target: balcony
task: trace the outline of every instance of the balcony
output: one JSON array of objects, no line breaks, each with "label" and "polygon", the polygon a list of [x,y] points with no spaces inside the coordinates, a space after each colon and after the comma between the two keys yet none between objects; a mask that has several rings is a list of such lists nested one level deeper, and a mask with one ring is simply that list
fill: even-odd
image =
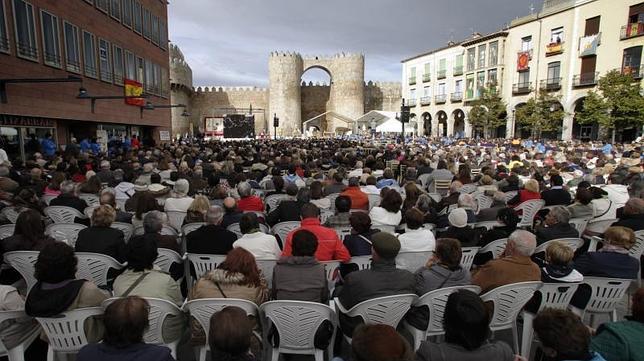
[{"label": "balcony", "polygon": [[420,102],[421,106],[426,106],[431,104],[431,98],[430,96],[420,97]]},{"label": "balcony", "polygon": [[621,70],[622,74],[631,76],[636,80],[642,79],[644,71],[644,67],[638,66],[624,66]]},{"label": "balcony", "polygon": [[457,102],[461,102],[463,99],[463,93],[461,92],[453,92],[452,94],[451,92],[450,100],[452,103]]},{"label": "balcony", "polygon": [[548,78],[550,79],[545,79],[540,81],[540,89],[548,91],[556,91],[561,89],[561,79],[563,78]]},{"label": "balcony", "polygon": [[439,95],[435,95],[434,100],[435,104],[442,104],[446,103],[446,98],[447,98],[446,94],[437,94]]},{"label": "balcony", "polygon": [[431,80],[431,74],[427,73],[425,73],[424,75],[423,73],[422,81],[425,82],[430,82]]},{"label": "balcony", "polygon": [[411,107],[415,107],[417,103],[417,100],[415,99],[407,99],[406,101],[406,105]]},{"label": "balcony", "polygon": [[522,83],[517,83],[513,84],[512,94],[515,95],[529,94],[532,90],[532,82],[526,82]]},{"label": "balcony", "polygon": [[523,50],[519,50],[518,49],[517,54],[525,53],[528,53],[529,59],[532,60],[533,54],[533,48],[529,48],[531,49]]},{"label": "balcony", "polygon": [[644,22],[640,22],[636,23],[632,23],[622,26],[620,34],[620,40],[624,40],[644,35]]},{"label": "balcony", "polygon": [[467,89],[465,95],[465,99],[466,101],[473,100],[474,96],[474,90],[472,89]]},{"label": "balcony", "polygon": [[453,76],[458,76],[463,74],[463,67],[462,65],[460,66],[454,66],[453,71]]},{"label": "balcony", "polygon": [[413,77],[409,77],[409,85],[415,85],[416,83],[416,78],[414,75]]},{"label": "balcony", "polygon": [[444,69],[440,69],[442,70],[438,70],[437,75],[437,79],[444,79],[446,76],[446,70]]},{"label": "balcony", "polygon": [[587,73],[583,73],[573,76],[573,87],[577,88],[584,87],[591,87],[596,85],[598,80],[599,72],[591,72]]},{"label": "balcony", "polygon": [[546,51],[545,55],[547,56],[551,56],[556,55],[563,53],[563,42],[554,42],[556,43],[551,43],[547,45],[546,46]]}]

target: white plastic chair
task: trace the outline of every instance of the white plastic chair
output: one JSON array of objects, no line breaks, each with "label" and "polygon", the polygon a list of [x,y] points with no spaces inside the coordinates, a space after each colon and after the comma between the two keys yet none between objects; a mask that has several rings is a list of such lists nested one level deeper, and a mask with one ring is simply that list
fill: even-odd
[{"label": "white plastic chair", "polygon": [[490,230],[496,227],[504,226],[503,225],[503,224],[497,221],[481,221],[483,222],[479,222],[475,223],[474,228],[479,228],[483,227],[487,229],[485,230]]},{"label": "white plastic chair", "polygon": [[[335,284],[339,270],[341,262],[333,260],[334,261],[324,261],[319,263],[324,264],[328,288],[329,288],[330,294],[332,294],[335,288]],[[338,272],[335,271],[338,270]]]},{"label": "white plastic chair", "polygon": [[346,226],[348,227],[334,227],[334,229],[336,232],[340,240],[344,240],[344,237],[351,234],[351,226]]},{"label": "white plastic chair", "polygon": [[85,331],[84,325],[86,320],[91,317],[103,315],[103,307],[87,307],[64,312],[59,315],[52,317],[36,317],[37,321],[41,324],[42,328],[46,334],[49,341],[48,361],[52,361],[56,358],[55,354],[76,354],[81,348],[89,343]]},{"label": "white plastic chair", "polygon": [[204,222],[195,222],[193,223],[189,223],[185,225],[181,228],[181,234],[184,236],[186,236],[193,231],[207,224]]},{"label": "white plastic chair", "polygon": [[282,243],[282,244],[286,244],[287,235],[292,231],[300,227],[300,221],[288,221],[286,222],[281,222],[274,225],[271,230],[274,236],[278,236]]},{"label": "white plastic chair", "polygon": [[532,228],[534,219],[540,209],[545,205],[545,201],[541,199],[532,199],[523,202],[516,207],[515,206],[515,211],[522,211],[521,220],[517,226],[518,228],[525,227]]},{"label": "white plastic chair", "polygon": [[330,209],[331,211],[335,211],[335,201],[340,194],[341,193],[334,193],[324,197],[327,199],[329,199],[330,203]]},{"label": "white plastic chair", "polygon": [[427,190],[429,184],[429,179],[431,176],[431,174],[427,173],[426,173],[418,176],[417,180],[419,181],[423,190]]},{"label": "white plastic chair", "polygon": [[273,270],[276,264],[277,260],[273,259],[256,259],[256,262],[259,269],[263,274],[269,287],[272,287]]},{"label": "white plastic chair", "polygon": [[558,239],[554,239],[543,243],[535,248],[534,254],[545,252],[549,245],[556,241],[564,243],[574,251],[581,247],[584,243],[583,239],[579,238],[562,238]]},{"label": "white plastic chair", "polygon": [[93,194],[83,193],[79,193],[78,197],[86,202],[88,206],[96,206],[100,205],[99,197],[97,195]]},{"label": "white plastic chair", "polygon": [[10,224],[0,225],[0,239],[3,239],[9,237],[13,235],[15,231],[15,225],[16,224],[12,223]]},{"label": "white plastic chair", "polygon": [[442,196],[446,195],[449,191],[450,186],[451,184],[451,180],[441,180],[435,179],[433,182],[433,192],[431,193],[437,193],[441,195]]},{"label": "white plastic chair", "polygon": [[[396,328],[412,305],[419,298],[414,294],[403,294],[399,295],[395,295],[375,298],[358,303],[347,311],[337,298],[333,299],[339,312],[349,317],[361,317],[365,324],[384,324]],[[346,337],[349,342],[350,338]]]},{"label": "white plastic chair", "polygon": [[428,197],[429,195],[434,201],[438,203],[439,202],[442,200],[442,195],[437,193],[428,193]]},{"label": "white plastic chair", "polygon": [[110,268],[118,270],[122,269],[126,266],[120,263],[112,257],[100,253],[80,252],[76,252],[75,254],[78,260],[76,277],[79,279],[85,279],[91,281],[98,286],[107,286],[108,280],[108,272]]},{"label": "white plastic chair", "polygon": [[44,233],[57,240],[65,242],[73,248],[74,248],[80,231],[83,229],[87,228],[87,226],[81,224],[73,223],[55,223],[47,226]]},{"label": "white plastic chair", "polygon": [[420,252],[401,252],[397,254],[396,260],[396,264],[397,268],[404,269],[413,272],[426,265],[427,261],[432,257],[433,253],[432,251],[422,251]]},{"label": "white plastic chair", "polygon": [[[6,345],[4,345],[0,337],[0,357],[8,357],[8,361],[25,361],[24,355],[25,351],[40,334],[40,327],[33,327],[29,334],[24,337],[22,341],[11,349],[7,349]],[[15,321],[26,322],[26,320],[31,318],[24,313],[21,309],[20,311],[0,311],[0,323]],[[2,333],[0,330],[0,336]]]},{"label": "white plastic chair", "polygon": [[518,192],[519,191],[509,191],[504,193],[504,199],[505,203],[506,203],[512,199],[517,196]]},{"label": "white plastic chair", "polygon": [[369,254],[369,256],[357,256],[351,257],[350,261],[348,263],[352,264],[356,264],[358,266],[359,270],[363,270],[370,269],[371,265],[372,258]]},{"label": "white plastic chair", "polygon": [[180,231],[182,227],[185,218],[187,214],[187,212],[179,211],[167,211],[164,213],[166,213],[168,217],[168,221],[169,225],[173,227],[175,230]]},{"label": "white plastic chair", "polygon": [[498,259],[505,250],[507,244],[508,238],[502,238],[489,243],[478,250],[478,253],[481,254],[491,252],[493,256],[493,259]]},{"label": "white plastic chair", "polygon": [[460,264],[463,269],[468,271],[470,270],[473,263],[474,259],[480,248],[481,247],[464,247],[460,250],[462,251],[462,255]]},{"label": "white plastic chair", "polygon": [[516,322],[518,314],[528,301],[532,298],[534,294],[541,286],[542,282],[539,281],[535,282],[523,282],[510,284],[498,287],[482,295],[480,299],[484,302],[492,302],[494,305],[494,310],[491,317],[490,330],[494,332],[507,329],[511,329],[513,337],[513,349],[515,353],[519,353],[518,336],[518,332]]},{"label": "white plastic chair", "polygon": [[0,213],[8,220],[13,224],[15,224],[20,213],[23,211],[27,210],[27,208],[21,208],[10,206],[5,206]]},{"label": "white plastic chair", "polygon": [[325,224],[330,217],[334,215],[334,212],[330,210],[321,210],[320,213],[320,222],[321,224]]},{"label": "white plastic chair", "polygon": [[587,224],[586,228],[591,225],[595,228],[595,232],[603,234],[612,224],[618,221],[617,219],[602,219],[598,220],[590,219]]},{"label": "white plastic chair", "polygon": [[285,194],[274,194],[267,196],[264,200],[265,206],[267,211],[272,211],[276,209],[281,201],[286,199],[290,199],[291,197]]},{"label": "white plastic chair", "polygon": [[198,346],[198,350],[197,361],[206,361],[206,354],[210,349],[208,339],[210,327],[210,318],[216,313],[227,307],[232,306],[238,307],[245,311],[248,316],[258,316],[259,312],[257,305],[250,301],[242,299],[230,298],[207,298],[203,299],[198,299],[186,302],[182,308],[183,311],[188,313],[195,318],[202,328],[205,334],[206,338],[205,344]]},{"label": "white plastic chair", "polygon": [[37,281],[34,274],[35,272],[35,264],[37,260],[39,252],[37,251],[12,251],[4,254],[4,262],[8,264],[18,272],[21,274],[27,285],[27,292],[35,285]]},{"label": "white plastic chair", "polygon": [[124,236],[124,241],[127,243],[130,239],[132,236],[134,232],[134,227],[132,224],[121,222],[113,222],[110,227],[116,229],[120,230],[123,232]]},{"label": "white plastic chair", "polygon": [[471,194],[477,191],[477,185],[473,183],[468,183],[470,184],[465,184],[461,187],[459,192],[462,194]]},{"label": "white plastic chair", "polygon": [[[316,349],[314,345],[315,334],[319,326],[325,321],[331,322],[333,331],[327,352],[329,361],[333,356],[333,348],[337,326],[336,317],[332,309],[327,305],[313,302],[280,300],[267,302],[261,305],[260,311],[265,321],[264,329],[268,330],[274,325],[280,337],[279,347],[271,349],[271,361],[278,361],[280,353],[314,355],[316,361],[324,361],[324,350]],[[272,345],[266,337],[268,332],[264,331],[264,345]]]},{"label": "white plastic chair", "polygon": [[161,270],[169,273],[170,267],[175,263],[182,264],[184,259],[180,254],[173,250],[165,248],[157,248],[158,255],[155,261],[154,260],[154,265],[158,267]]},{"label": "white plastic chair", "polygon": [[83,213],[87,219],[88,217],[90,220],[92,216],[95,209],[98,208],[98,205],[92,205],[94,206],[89,206],[84,209]]},{"label": "white plastic chair", "polygon": [[461,289],[469,290],[477,294],[481,291],[480,287],[473,285],[468,286],[461,286],[447,287],[428,292],[416,300],[412,306],[417,307],[427,306],[429,309],[429,318],[428,327],[425,331],[416,328],[407,322],[403,322],[403,326],[412,334],[414,350],[418,350],[422,341],[430,337],[444,334],[443,324],[444,312],[449,295]]},{"label": "white plastic chair", "polygon": [[186,257],[193,266],[195,270],[195,273],[197,280],[210,271],[215,269],[220,264],[225,261],[226,255],[198,254],[193,254],[187,253]]},{"label": "white plastic chair", "polygon": [[475,198],[477,205],[476,213],[478,214],[482,209],[486,209],[491,207],[494,201],[493,197],[488,196],[483,193],[479,193],[475,195]]},{"label": "white plastic chair", "polygon": [[[537,311],[537,314],[545,308],[552,308],[565,310],[569,305],[572,298],[580,283],[544,283],[538,291],[541,295],[541,302]],[[526,310],[521,311],[523,322],[521,349],[521,356],[530,359],[530,352],[533,339],[533,320],[537,315]]]},{"label": "white plastic chair", "polygon": [[[227,227],[227,230],[232,232],[236,234],[238,238],[241,238],[243,235],[240,228],[240,224],[238,223],[233,223]],[[264,224],[260,223],[259,224],[259,228],[261,232],[266,234],[270,234],[270,228]]]},{"label": "white plastic chair", "polygon": [[[638,260],[639,260],[644,252],[644,230],[640,230],[635,232],[636,239],[635,240],[635,244],[628,250],[630,255]],[[637,279],[638,287],[642,287],[641,272],[642,272],[641,265],[639,267]]]},{"label": "white plastic chair", "polygon": [[[590,314],[590,326],[593,327],[594,325],[595,316],[599,314],[610,314],[612,322],[617,322],[617,313],[616,309],[618,305],[623,299],[626,292],[632,281],[627,279],[592,277],[585,277],[582,283],[591,287],[591,296],[585,309],[581,311],[580,317],[584,317],[586,313]],[[573,311],[579,314],[579,310],[573,309]]]},{"label": "white plastic chair", "polygon": [[88,218],[83,214],[74,208],[63,206],[49,206],[44,209],[44,213],[55,223],[74,223],[75,218],[79,218],[83,219]]},{"label": "white plastic chair", "polygon": [[381,200],[379,194],[368,194],[369,206],[369,210],[370,210],[374,207],[379,205]]},{"label": "white plastic chair", "polygon": [[569,220],[569,224],[570,224],[575,227],[575,229],[579,232],[580,236],[583,234],[589,221],[589,219],[585,218],[573,218]]}]

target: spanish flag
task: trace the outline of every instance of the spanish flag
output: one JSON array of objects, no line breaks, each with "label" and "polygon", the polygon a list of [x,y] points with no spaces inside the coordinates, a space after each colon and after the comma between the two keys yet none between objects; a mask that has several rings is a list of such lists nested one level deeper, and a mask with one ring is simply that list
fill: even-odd
[{"label": "spanish flag", "polygon": [[[141,83],[134,80],[124,79],[124,84],[125,96],[139,96],[143,94],[143,86]],[[125,103],[129,105],[141,106],[145,106],[145,98],[125,98]]]}]

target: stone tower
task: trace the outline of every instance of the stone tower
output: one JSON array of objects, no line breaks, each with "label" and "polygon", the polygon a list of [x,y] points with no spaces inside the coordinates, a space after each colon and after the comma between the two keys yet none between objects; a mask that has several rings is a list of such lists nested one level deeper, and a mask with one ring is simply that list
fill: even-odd
[{"label": "stone tower", "polygon": [[[170,64],[170,68],[171,104],[184,104],[189,107],[191,104],[191,99],[193,91],[192,74],[192,70],[185,60],[183,53],[176,45],[170,44],[169,50]],[[175,135],[189,133],[193,130],[191,117],[182,117],[183,108],[172,108],[172,134]],[[199,130],[198,125],[195,131]]]},{"label": "stone tower", "polygon": [[[348,127],[346,121],[356,119],[364,114],[364,56],[360,54],[349,54],[341,53],[330,57],[312,56],[302,57],[299,53],[281,52],[272,52],[269,58],[269,116],[272,117],[275,113],[280,119],[280,127],[277,134],[288,135],[302,131],[301,77],[303,73],[312,68],[319,68],[327,72],[331,77],[330,95],[326,110],[332,113],[326,116],[327,122],[327,131],[333,131],[339,127]],[[271,126],[271,135],[273,131]]]}]

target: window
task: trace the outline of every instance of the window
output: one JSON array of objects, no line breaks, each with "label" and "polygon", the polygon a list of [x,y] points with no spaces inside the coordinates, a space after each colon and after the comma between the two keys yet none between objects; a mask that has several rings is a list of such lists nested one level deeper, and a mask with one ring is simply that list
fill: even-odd
[{"label": "window", "polygon": [[488,86],[492,87],[496,87],[498,84],[498,75],[497,69],[490,69],[488,72],[487,77],[488,75]]},{"label": "window", "polygon": [[100,76],[101,80],[107,82],[112,82],[112,63],[110,55],[110,43],[103,39],[99,39],[99,56]]},{"label": "window", "polygon": [[637,46],[629,48],[623,50],[623,59],[622,72],[625,74],[629,74],[638,75],[640,70],[641,59],[642,51],[643,46]]},{"label": "window", "polygon": [[522,38],[522,42],[521,49],[523,51],[528,51],[532,49],[532,38],[531,36],[527,36],[527,37]]},{"label": "window", "polygon": [[457,55],[456,55],[454,64],[453,75],[461,75],[463,72],[463,55],[461,54]]},{"label": "window", "polygon": [[462,91],[462,80],[456,80],[455,83],[454,88],[454,92],[457,93],[461,93]]},{"label": "window", "polygon": [[440,78],[445,78],[446,74],[446,60],[447,59],[443,58],[439,60],[439,67],[437,76],[440,80]]},{"label": "window", "polygon": [[59,31],[58,18],[44,11],[41,11],[41,21],[43,48],[44,60],[45,64],[61,68],[62,63],[59,39]]},{"label": "window", "polygon": [[155,78],[154,84],[155,94],[160,95],[161,93],[161,66],[157,64],[154,64],[154,80]]},{"label": "window", "polygon": [[552,62],[548,64],[547,78],[547,82],[550,83],[559,83],[560,73],[560,62],[558,61],[556,62]]},{"label": "window", "polygon": [[22,0],[14,0],[13,3],[14,11],[17,48],[17,52],[19,56],[33,60],[38,60],[38,50],[36,40],[34,16],[32,5]]},{"label": "window", "polygon": [[599,33],[600,25],[600,16],[597,16],[592,18],[586,19],[585,23],[585,27],[584,36],[588,36],[597,34]]},{"label": "window", "polygon": [[131,52],[126,50],[125,53],[125,77],[130,80],[136,80],[137,78],[137,72],[136,59],[133,53]]},{"label": "window", "polygon": [[168,31],[166,22],[162,20],[159,20],[159,45],[163,50],[167,49],[168,37]]},{"label": "window", "polygon": [[159,19],[156,15],[152,15],[151,20],[151,39],[154,44],[158,45],[160,37],[159,36]]},{"label": "window", "polygon": [[8,53],[10,49],[9,44],[7,26],[5,15],[4,0],[0,0],[0,52],[6,52]]},{"label": "window", "polygon": [[151,14],[149,10],[145,8],[143,10],[143,36],[148,39],[150,39],[151,33]]},{"label": "window", "polygon": [[78,27],[74,25],[64,21],[64,37],[66,57],[66,70],[74,72],[79,73],[81,72],[80,55],[79,32]]},{"label": "window", "polygon": [[110,0],[110,15],[114,18],[118,20],[122,19],[121,18],[121,0]]},{"label": "window", "polygon": [[487,66],[496,66],[498,63],[498,41],[494,41],[494,42],[489,43],[489,65]]},{"label": "window", "polygon": [[478,50],[478,68],[484,68],[486,65],[486,44],[482,44],[484,45],[479,45]]},{"label": "window", "polygon": [[144,84],[145,80],[145,63],[144,59],[140,57],[136,57],[136,78],[135,80],[142,84]]},{"label": "window", "polygon": [[89,77],[95,78],[97,77],[96,58],[96,40],[94,35],[88,32],[83,31],[83,57],[84,69],[85,75]]},{"label": "window", "polygon": [[559,27],[551,30],[550,43],[559,43],[563,42],[563,35],[564,37],[563,31],[563,27]]},{"label": "window", "polygon": [[412,101],[416,99],[416,89],[410,89],[409,93],[409,97]]},{"label": "window", "polygon": [[121,85],[123,84],[124,66],[123,49],[115,45],[113,45],[113,79],[115,84]]},{"label": "window", "polygon": [[123,24],[128,27],[132,27],[132,0],[122,0],[121,4],[122,18],[122,24]]},{"label": "window", "polygon": [[437,93],[439,95],[445,95],[446,93],[446,84],[444,83],[440,83],[438,84]]},{"label": "window", "polygon": [[469,48],[467,51],[467,71],[473,71],[475,67],[476,48]]},{"label": "window", "polygon": [[473,98],[474,80],[474,75],[472,74],[468,74],[466,77],[466,98],[470,99]]},{"label": "window", "polygon": [[106,13],[108,13],[108,4],[109,0],[95,0],[95,4],[97,8]]},{"label": "window", "polygon": [[485,73],[486,72],[482,71],[477,73],[476,86],[475,91],[476,97],[480,97],[482,89],[485,88]]},{"label": "window", "polygon": [[424,64],[423,81],[430,81],[431,79],[431,63],[426,63]]},{"label": "window", "polygon": [[423,97],[431,97],[431,86],[425,86],[423,89]]},{"label": "window", "polygon": [[525,88],[529,87],[529,80],[530,72],[528,71],[524,71],[526,72],[522,72],[518,73],[518,80],[519,88]]},{"label": "window", "polygon": [[135,1],[134,3],[133,20],[134,27],[134,31],[140,33],[138,34],[142,34],[143,29],[142,24],[142,7],[140,2],[139,1]]}]

